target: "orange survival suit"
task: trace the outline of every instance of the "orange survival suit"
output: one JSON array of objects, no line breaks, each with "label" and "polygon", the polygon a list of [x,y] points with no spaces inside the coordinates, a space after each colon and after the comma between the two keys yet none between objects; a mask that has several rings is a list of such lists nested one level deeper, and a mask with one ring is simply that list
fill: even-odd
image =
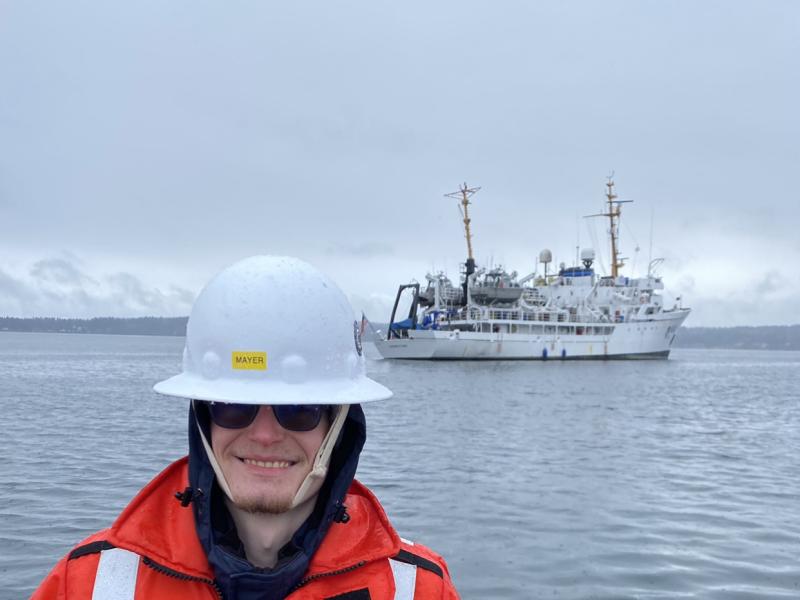
[{"label": "orange survival suit", "polygon": [[[110,528],[88,537],[59,562],[33,595],[31,600],[186,600],[195,599],[252,600],[286,598],[293,600],[457,600],[457,594],[443,559],[423,546],[401,540],[372,492],[353,478],[358,456],[366,436],[363,412],[358,404],[352,406],[343,436],[346,442],[335,450],[332,470],[318,499],[317,508],[292,541],[283,560],[273,569],[254,568],[223,533],[219,514],[224,503],[212,500],[220,496],[207,458],[196,434],[194,410],[190,410],[190,456],[171,464],[135,497]],[[346,483],[343,493],[336,489]]]}]

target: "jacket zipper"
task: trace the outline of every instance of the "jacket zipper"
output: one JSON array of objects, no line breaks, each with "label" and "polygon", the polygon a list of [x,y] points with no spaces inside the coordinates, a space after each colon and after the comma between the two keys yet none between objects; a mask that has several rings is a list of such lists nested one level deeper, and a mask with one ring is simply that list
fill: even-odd
[{"label": "jacket zipper", "polygon": [[358,563],[338,570],[315,574],[303,579],[299,582],[291,589],[290,594],[302,587],[316,580],[327,577],[333,576],[350,572],[365,565],[367,561],[359,561]]},{"label": "jacket zipper", "polygon": [[173,570],[160,564],[145,556],[143,559],[144,564],[156,571],[167,576],[184,581],[193,581],[207,584],[207,585],[211,586],[217,596],[221,600],[223,600],[223,595],[221,590],[215,581],[211,579],[193,576]]}]

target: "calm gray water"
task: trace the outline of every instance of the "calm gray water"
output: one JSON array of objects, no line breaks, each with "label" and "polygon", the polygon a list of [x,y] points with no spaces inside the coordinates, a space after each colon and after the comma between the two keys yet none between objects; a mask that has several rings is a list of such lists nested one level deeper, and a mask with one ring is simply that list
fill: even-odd
[{"label": "calm gray water", "polygon": [[[665,362],[435,363],[370,361],[370,375],[396,391],[394,400],[365,406],[370,434],[358,477],[376,491],[402,536],[427,544],[445,556],[464,599],[623,599],[644,598],[763,599],[800,597],[800,417],[798,383],[800,352],[681,351]],[[121,508],[158,471],[186,451],[186,403],[156,396],[150,389],[154,382],[178,371],[182,338],[7,333],[0,333],[0,561],[0,599],[26,598],[58,558],[86,535],[110,524]]]}]

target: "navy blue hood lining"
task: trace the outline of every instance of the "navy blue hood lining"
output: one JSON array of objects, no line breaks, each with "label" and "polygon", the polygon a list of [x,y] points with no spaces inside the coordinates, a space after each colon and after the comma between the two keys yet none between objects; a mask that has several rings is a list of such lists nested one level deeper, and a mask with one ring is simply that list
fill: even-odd
[{"label": "navy blue hood lining", "polygon": [[209,443],[211,439],[209,416],[202,403],[192,402],[189,411],[189,482],[194,491],[192,504],[195,520],[196,531],[214,572],[216,581],[226,600],[276,600],[284,598],[303,577],[313,556],[334,520],[342,516],[343,499],[355,476],[360,454],[366,440],[366,426],[364,414],[360,405],[351,405],[330,462],[328,475],[320,490],[313,512],[279,554],[279,563],[272,569],[258,568],[246,560],[231,517],[224,503],[224,494],[216,483],[215,475],[201,440],[197,425],[198,421]]}]

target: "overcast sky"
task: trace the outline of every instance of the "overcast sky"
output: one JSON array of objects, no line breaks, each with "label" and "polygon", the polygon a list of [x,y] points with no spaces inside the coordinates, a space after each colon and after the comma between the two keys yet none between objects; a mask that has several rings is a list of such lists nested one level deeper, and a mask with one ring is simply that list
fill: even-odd
[{"label": "overcast sky", "polygon": [[463,182],[482,187],[472,207],[476,259],[528,274],[542,248],[550,248],[558,261],[573,262],[576,245],[592,246],[608,261],[604,224],[580,218],[602,208],[605,178],[613,170],[620,198],[635,200],[623,207],[622,252],[631,258],[625,274],[642,273],[650,255],[662,258],[668,298],[679,295],[694,311],[686,325],[797,324],[800,301],[800,3],[791,1],[457,2],[328,2],[308,3],[139,1],[135,2],[0,0],[0,316],[90,316],[185,315],[206,279],[232,261],[257,253],[298,255],[325,270],[374,321],[386,321],[397,285],[442,268],[455,279],[466,252],[456,201],[442,197]]}]

